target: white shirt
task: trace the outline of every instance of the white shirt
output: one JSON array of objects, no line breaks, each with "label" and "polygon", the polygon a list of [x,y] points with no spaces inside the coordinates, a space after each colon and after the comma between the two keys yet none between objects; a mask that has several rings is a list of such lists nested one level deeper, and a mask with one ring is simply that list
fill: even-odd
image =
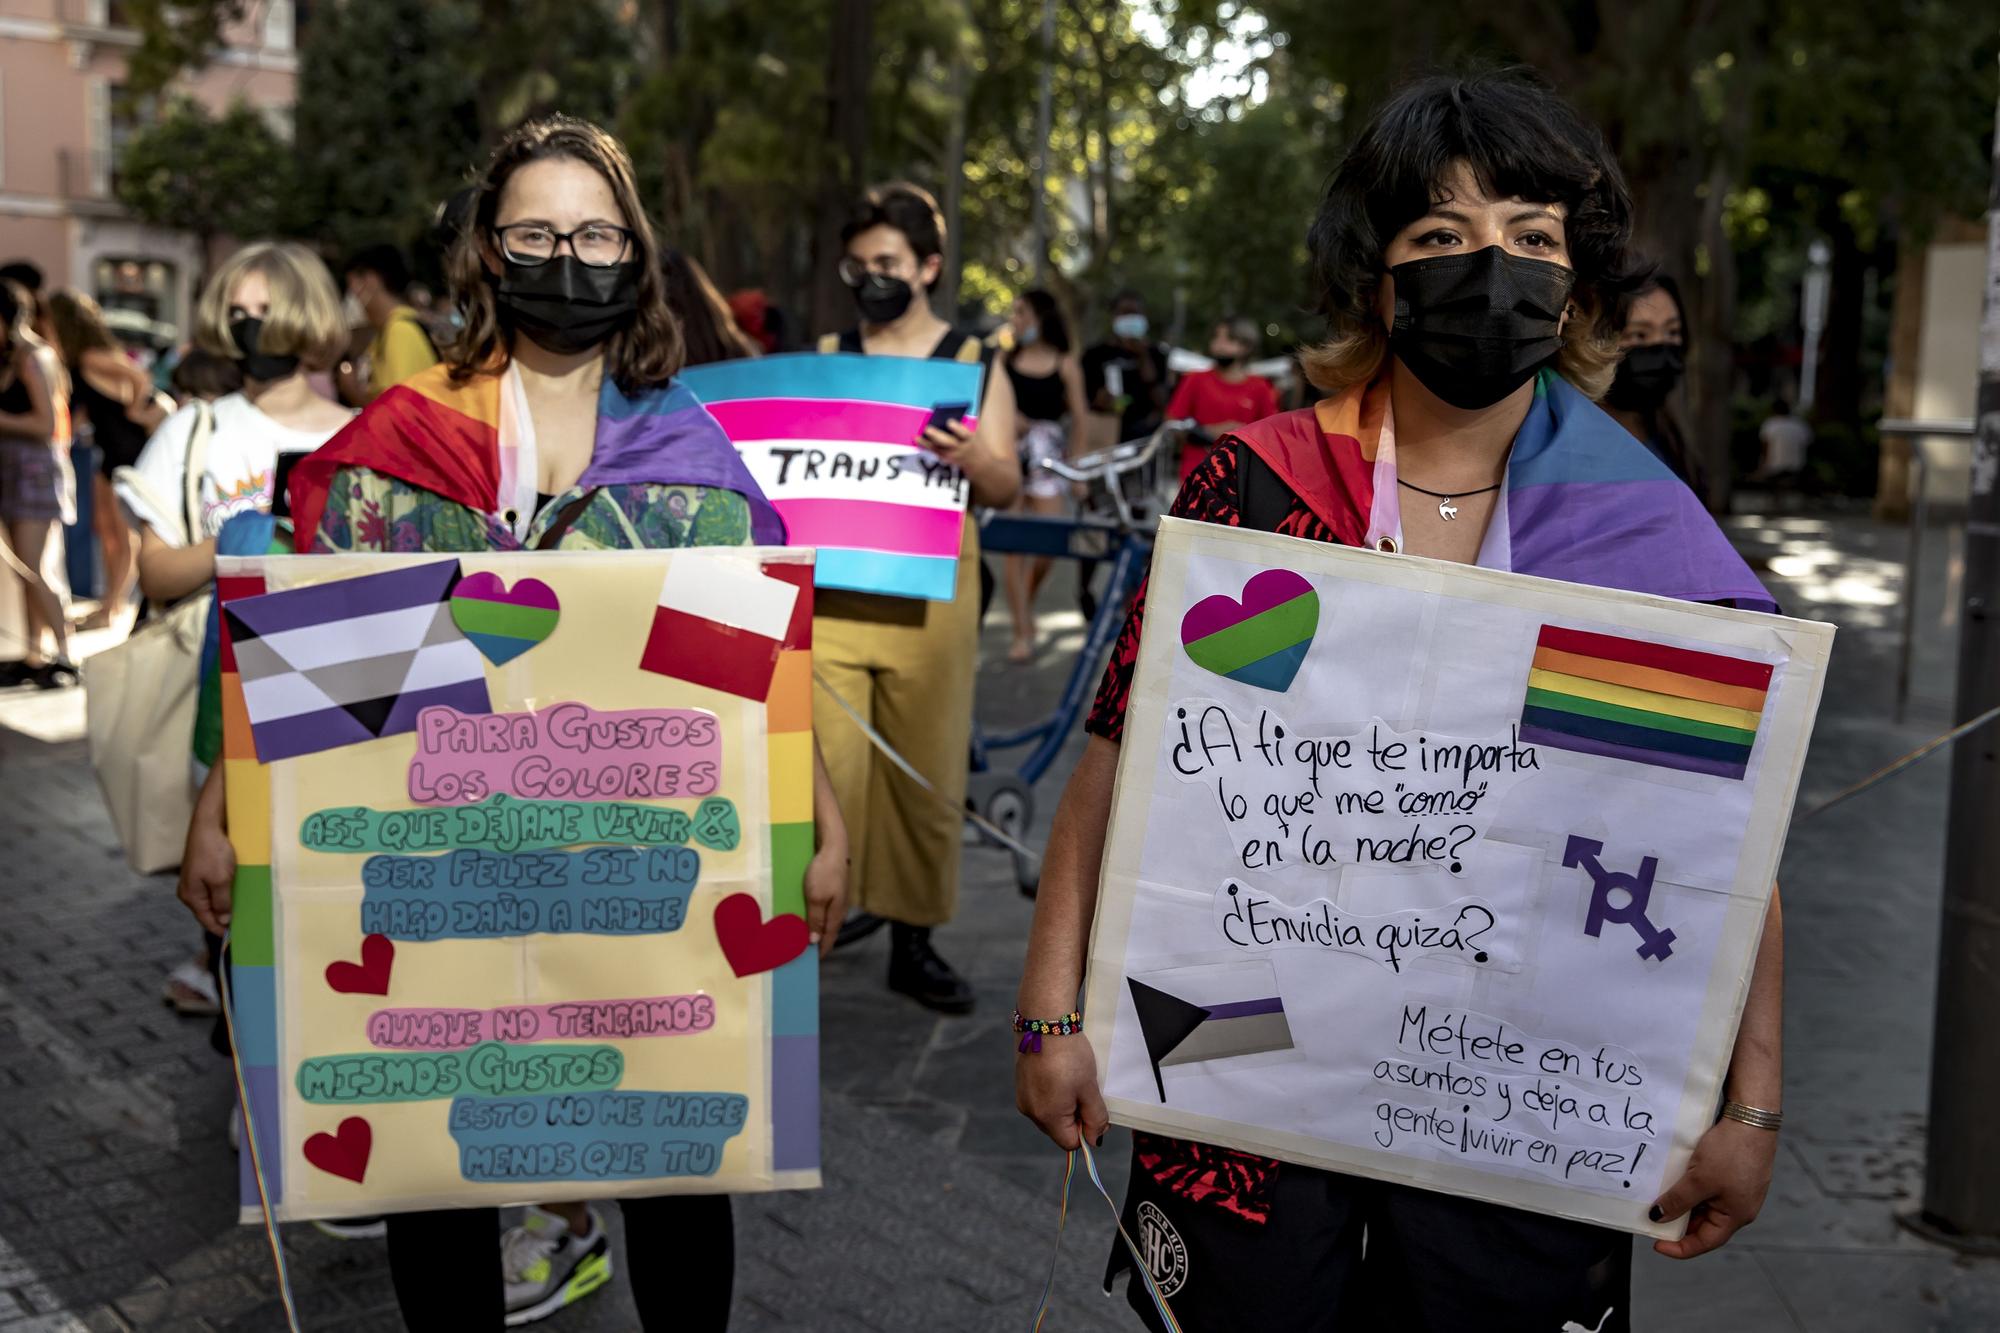
[{"label": "white shirt", "polygon": [[1801,470],[1805,466],[1807,450],[1812,440],[1812,430],[1806,422],[1795,416],[1771,416],[1760,426],[1759,437],[1765,449],[1763,470],[1767,475]]},{"label": "white shirt", "polygon": [[[336,430],[298,430],[275,421],[240,393],[225,396],[209,406],[213,418],[197,492],[198,530],[186,539],[195,542],[215,535],[228,519],[239,513],[271,508],[273,474],[278,453],[312,451],[332,436]],[[122,475],[113,483],[118,497],[135,516],[171,545],[183,545],[181,531],[187,451],[200,407],[191,403],[172,414],[150,438],[133,467],[139,485]]]}]

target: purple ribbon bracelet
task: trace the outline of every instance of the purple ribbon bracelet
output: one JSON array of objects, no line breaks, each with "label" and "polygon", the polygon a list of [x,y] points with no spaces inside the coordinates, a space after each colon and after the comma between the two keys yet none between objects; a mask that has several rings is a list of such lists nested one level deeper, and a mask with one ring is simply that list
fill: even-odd
[{"label": "purple ribbon bracelet", "polygon": [[1040,1053],[1043,1035],[1071,1035],[1082,1031],[1083,1019],[1080,1012],[1073,1012],[1055,1019],[1027,1019],[1016,1009],[1012,1016],[1012,1030],[1022,1036],[1018,1049],[1020,1053]]}]

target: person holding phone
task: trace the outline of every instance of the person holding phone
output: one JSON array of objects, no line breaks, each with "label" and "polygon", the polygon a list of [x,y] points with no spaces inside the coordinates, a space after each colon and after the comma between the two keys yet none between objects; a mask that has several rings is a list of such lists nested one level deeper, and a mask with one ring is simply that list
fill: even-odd
[{"label": "person holding phone", "polygon": [[[859,911],[841,934],[849,944],[887,923],[892,928],[888,986],[936,1012],[967,1013],[974,1007],[973,988],[932,947],[931,930],[950,921],[956,905],[979,615],[979,547],[976,523],[964,519],[954,596],[945,602],[830,590],[817,593],[814,624],[815,728],[849,832],[854,899]],[[820,351],[987,362],[989,353],[978,336],[954,328],[934,313],[927,298],[943,267],[944,222],[930,193],[906,182],[869,189],[844,227],[840,277],[853,293],[859,320],[854,328],[821,340]],[[964,473],[971,504],[1003,508],[1013,503],[1021,487],[1011,386],[989,364],[975,430],[964,423],[968,403],[938,403],[917,442]],[[925,777],[933,790],[925,790],[881,756],[830,689]]]}]

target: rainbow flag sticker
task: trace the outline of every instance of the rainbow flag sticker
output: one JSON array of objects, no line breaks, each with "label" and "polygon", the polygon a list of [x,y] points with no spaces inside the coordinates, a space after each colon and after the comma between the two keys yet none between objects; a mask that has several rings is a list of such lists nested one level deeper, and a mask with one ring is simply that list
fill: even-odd
[{"label": "rainbow flag sticker", "polygon": [[1758,661],[1544,624],[1540,631],[1523,705],[1520,739],[1525,742],[1738,780],[1745,776],[1774,668]]}]

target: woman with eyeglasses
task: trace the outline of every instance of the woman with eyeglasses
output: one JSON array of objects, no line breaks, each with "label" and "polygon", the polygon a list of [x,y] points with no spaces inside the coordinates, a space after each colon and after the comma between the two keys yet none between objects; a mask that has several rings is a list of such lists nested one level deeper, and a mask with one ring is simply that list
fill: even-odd
[{"label": "woman with eyeglasses", "polygon": [[[460,552],[677,548],[704,545],[783,544],[784,528],[713,418],[673,379],[683,360],[683,341],[666,301],[658,244],[642,210],[624,146],[596,126],[558,115],[523,126],[502,141],[483,174],[449,258],[450,283],[466,327],[441,364],[375,399],[350,428],[295,468],[290,495],[300,552]],[[413,1330],[488,1329],[540,1320],[605,1284],[612,1274],[607,1233],[588,1209],[537,1210],[502,1243],[495,1208],[393,1214],[387,1228],[391,1274],[405,1322]],[[679,1194],[622,1200],[634,1302],[644,1329],[705,1331],[727,1327],[735,1255],[728,1196]],[[221,782],[212,780],[196,812],[180,893],[203,923],[219,930],[228,921],[233,860],[221,822]],[[831,945],[844,903],[845,837],[823,768],[815,762],[816,853],[804,875],[808,922],[823,951]]]},{"label": "woman with eyeglasses", "polygon": [[[974,1007],[973,988],[932,947],[932,929],[949,921],[955,910],[961,859],[960,814],[965,795],[980,607],[978,527],[969,514],[964,518],[952,600],[936,601],[828,589],[816,594],[814,625],[815,726],[852,839],[857,916],[840,935],[845,944],[889,922],[892,931],[887,986],[936,1011],[961,1015]],[[1021,491],[1012,390],[1006,375],[993,373],[988,350],[977,336],[958,330],[932,311],[929,296],[943,266],[944,222],[930,193],[906,182],[870,189],[842,229],[841,278],[853,294],[859,322],[848,331],[821,339],[819,351],[987,363],[975,429],[959,418],[926,429],[916,442],[963,473],[972,505],[1005,508]],[[843,700],[927,779],[935,791],[925,791],[875,750],[839,701]]]}]

